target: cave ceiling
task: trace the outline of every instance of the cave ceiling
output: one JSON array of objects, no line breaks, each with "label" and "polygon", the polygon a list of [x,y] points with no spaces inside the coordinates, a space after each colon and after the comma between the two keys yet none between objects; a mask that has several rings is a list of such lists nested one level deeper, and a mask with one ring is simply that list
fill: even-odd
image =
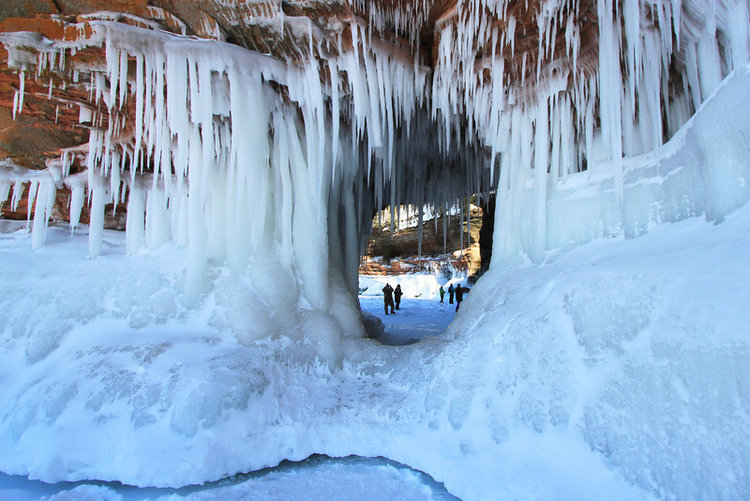
[{"label": "cave ceiling", "polygon": [[[374,40],[401,57],[414,59],[430,72],[437,63],[439,38],[446,25],[455,24],[455,30],[465,29],[471,14],[501,33],[507,30],[507,19],[514,18],[513,45],[495,40],[495,51],[506,59],[506,77],[510,85],[529,77],[535,67],[540,45],[537,16],[540,6],[537,0],[509,1],[505,12],[497,14],[482,4],[452,0],[418,1],[364,1],[342,2],[207,0],[4,0],[0,5],[0,32],[35,32],[51,40],[74,40],[88,35],[87,22],[102,19],[172,32],[176,34],[230,43],[295,64],[307,58],[312,43],[319,53],[352,50],[351,24],[356,22],[370,27]],[[81,121],[80,110],[82,102],[95,109],[97,105],[92,98],[86,69],[106,67],[104,47],[87,47],[70,56],[67,64],[78,69],[72,72],[48,72],[26,76],[23,110],[13,118],[13,100],[19,88],[18,68],[10,68],[7,50],[0,47],[0,157],[30,168],[43,168],[47,159],[59,156],[62,149],[86,144],[91,125]],[[581,2],[574,13],[581,38],[581,50],[577,56],[579,69],[595,64],[596,54],[592,40],[596,35],[596,16],[592,2]],[[556,33],[554,61],[566,63],[564,29]],[[476,60],[463,63],[476,65],[493,50],[488,43],[471,48]]]}]

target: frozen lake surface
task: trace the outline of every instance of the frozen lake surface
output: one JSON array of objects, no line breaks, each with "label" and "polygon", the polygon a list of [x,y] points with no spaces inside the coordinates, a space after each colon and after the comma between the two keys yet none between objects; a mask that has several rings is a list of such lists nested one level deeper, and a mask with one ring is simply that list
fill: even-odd
[{"label": "frozen lake surface", "polygon": [[376,316],[383,321],[385,328],[385,334],[376,338],[381,343],[391,345],[402,345],[411,344],[423,339],[441,335],[456,316],[455,306],[448,303],[448,295],[441,304],[439,299],[429,298],[402,298],[399,310],[394,314],[384,315],[384,302],[382,296],[359,296],[360,304],[363,311]]},{"label": "frozen lake surface", "polygon": [[338,459],[316,454],[303,461],[297,462],[284,461],[279,466],[239,475],[202,485],[188,486],[177,489],[155,488],[140,488],[114,483],[92,482],[64,482],[53,484],[30,480],[24,477],[0,474],[0,499],[18,501],[34,501],[42,499],[50,501],[79,501],[83,500],[112,501],[159,500],[163,501],[188,500],[192,501],[236,499],[269,500],[290,499],[327,500],[374,499],[426,500],[453,500],[458,499],[450,494],[441,483],[436,482],[431,476],[398,463],[382,458],[365,458],[353,456]]}]

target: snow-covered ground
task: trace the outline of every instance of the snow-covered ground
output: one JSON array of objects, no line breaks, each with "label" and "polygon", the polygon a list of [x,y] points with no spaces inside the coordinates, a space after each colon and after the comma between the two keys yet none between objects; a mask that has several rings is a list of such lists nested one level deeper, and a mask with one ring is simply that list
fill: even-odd
[{"label": "snow-covered ground", "polygon": [[[359,300],[362,311],[378,318],[383,324],[383,331],[381,335],[379,327],[368,334],[381,343],[391,345],[400,345],[411,344],[423,339],[443,334],[456,315],[455,304],[450,305],[447,290],[450,285],[460,284],[467,286],[465,274],[446,277],[439,272],[433,273],[422,272],[397,275],[359,275]],[[382,288],[389,283],[394,288],[399,284],[403,292],[400,308],[395,314],[385,314]],[[443,303],[440,303],[439,289],[442,285],[446,291]]]},{"label": "snow-covered ground", "polygon": [[661,226],[639,239],[604,239],[549,258],[545,265],[522,264],[509,270],[493,269],[476,284],[444,336],[433,336],[408,346],[384,346],[369,339],[346,339],[346,362],[333,370],[283,338],[242,346],[211,315],[212,295],[193,306],[176,293],[180,277],[169,266],[181,251],[174,247],[126,258],[122,234],[106,233],[106,254],[95,260],[84,259],[85,236],[50,227],[50,244],[37,253],[28,252],[28,236],[21,230],[0,235],[3,328],[0,356],[0,471],[54,482],[86,479],[117,480],[134,485],[173,487],[211,481],[320,453],[336,456],[386,457],[430,474],[456,496],[468,499],[567,498],[588,499],[742,497],[749,492],[750,349],[746,329],[750,259],[750,208],[745,206],[715,225],[699,217]]},{"label": "snow-covered ground", "polygon": [[376,338],[380,343],[392,345],[400,345],[411,344],[425,338],[442,335],[455,316],[455,306],[448,303],[447,294],[443,303],[439,303],[439,299],[402,298],[399,310],[393,314],[385,315],[383,298],[374,296],[360,296],[360,302],[362,310],[378,317],[384,324],[384,334]]}]

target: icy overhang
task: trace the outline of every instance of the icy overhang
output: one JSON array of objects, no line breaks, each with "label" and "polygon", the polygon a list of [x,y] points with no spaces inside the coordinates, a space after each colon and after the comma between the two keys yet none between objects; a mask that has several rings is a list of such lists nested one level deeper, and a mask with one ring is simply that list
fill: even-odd
[{"label": "icy overhang", "polygon": [[[307,220],[325,237],[319,259],[340,263],[348,282],[374,210],[403,202],[441,204],[463,194],[497,190],[510,222],[534,213],[536,229],[530,237],[514,223],[502,229],[510,253],[520,249],[539,257],[550,245],[545,216],[556,189],[577,173],[611,164],[617,211],[625,204],[623,158],[656,149],[683,124],[730,70],[748,59],[748,41],[746,3],[732,2],[708,10],[697,2],[600,2],[338,2],[334,3],[280,2],[211,3],[200,17],[187,6],[169,12],[136,4],[131,12],[75,12],[63,1],[60,14],[39,23],[40,35],[16,30],[2,38],[9,57],[3,74],[6,101],[17,117],[57,123],[89,133],[84,148],[56,150],[64,176],[85,172],[92,211],[99,223],[106,205],[128,204],[129,252],[170,239],[197,247],[190,261],[197,277],[208,259],[240,266],[257,248],[277,243],[289,250],[298,234],[292,219],[304,209],[314,212]],[[99,232],[93,231],[90,252],[97,255]],[[520,196],[529,186],[534,190],[533,204]],[[7,17],[1,26],[6,30],[16,22]]]}]

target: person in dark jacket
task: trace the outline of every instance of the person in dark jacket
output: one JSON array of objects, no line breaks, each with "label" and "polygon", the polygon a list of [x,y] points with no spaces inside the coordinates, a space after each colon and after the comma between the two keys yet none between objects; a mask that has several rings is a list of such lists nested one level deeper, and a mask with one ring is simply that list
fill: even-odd
[{"label": "person in dark jacket", "polygon": [[443,303],[444,301],[445,291],[443,287],[441,286],[439,290],[440,296],[440,302]]},{"label": "person in dark jacket", "polygon": [[455,290],[452,284],[451,284],[448,289],[449,297],[449,304],[453,304],[454,300],[454,294]]},{"label": "person in dark jacket", "polygon": [[463,298],[464,290],[459,283],[456,287],[455,289],[456,303],[457,303],[456,308],[456,312],[458,311]]},{"label": "person in dark jacket", "polygon": [[403,294],[400,284],[397,284],[396,288],[394,292],[395,304],[395,309],[398,310],[400,309],[400,304],[401,298]]},{"label": "person in dark jacket", "polygon": [[394,289],[387,283],[385,287],[382,290],[384,294],[384,301],[385,315],[388,315],[388,309],[390,305],[391,314],[395,313],[394,308],[393,293]]}]

